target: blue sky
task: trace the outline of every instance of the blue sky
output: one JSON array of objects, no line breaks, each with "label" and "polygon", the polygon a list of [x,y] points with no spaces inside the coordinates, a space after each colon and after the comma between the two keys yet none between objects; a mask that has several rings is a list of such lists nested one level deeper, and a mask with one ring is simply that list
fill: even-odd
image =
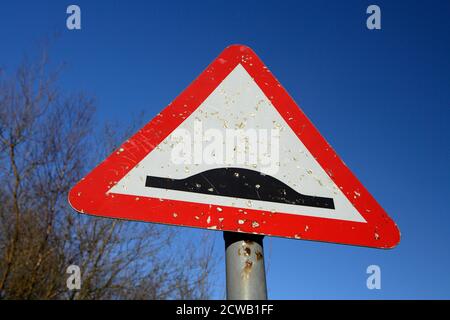
[{"label": "blue sky", "polygon": [[[50,51],[53,61],[68,62],[60,83],[63,90],[87,92],[97,97],[99,121],[115,121],[125,127],[143,110],[150,119],[172,100],[229,44],[241,43],[252,47],[356,175],[397,223],[403,233],[399,247],[389,251],[330,244],[272,238],[265,238],[269,297],[274,299],[357,298],[450,298],[450,140],[450,21],[450,1],[160,1],[15,1],[0,4],[0,65],[11,68],[43,38],[56,36]],[[82,12],[82,30],[70,31],[65,28],[66,6],[78,3]],[[379,4],[382,14],[382,30],[371,31],[366,28],[366,7],[371,4]],[[382,290],[366,289],[366,267],[372,264],[380,265],[382,273]],[[218,269],[214,298],[224,297],[223,262]],[[223,256],[222,234],[216,231],[217,255]],[[185,231],[199,236],[201,231]]]}]

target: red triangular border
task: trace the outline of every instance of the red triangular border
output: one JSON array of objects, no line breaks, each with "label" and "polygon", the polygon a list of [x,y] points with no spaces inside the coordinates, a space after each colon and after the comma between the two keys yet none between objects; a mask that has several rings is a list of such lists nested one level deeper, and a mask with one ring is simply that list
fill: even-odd
[{"label": "red triangular border", "polygon": [[[69,201],[72,207],[79,212],[106,217],[202,228],[210,228],[226,231],[237,231],[292,238],[383,248],[391,248],[398,244],[400,237],[399,229],[382,208],[347,167],[268,69],[251,49],[242,45],[232,45],[224,50],[201,74],[197,79],[166,108],[77,184],[73,188],[69,194]],[[368,223],[362,223],[281,213],[264,212],[245,208],[245,213],[237,208],[220,206],[219,211],[217,206],[170,200],[165,200],[118,194],[107,194],[108,190],[124,176],[187,118],[240,62],[286,121],[330,177],[344,193]],[[238,224],[238,220],[246,220],[245,224]],[[257,227],[252,226],[252,222],[257,222]]]}]

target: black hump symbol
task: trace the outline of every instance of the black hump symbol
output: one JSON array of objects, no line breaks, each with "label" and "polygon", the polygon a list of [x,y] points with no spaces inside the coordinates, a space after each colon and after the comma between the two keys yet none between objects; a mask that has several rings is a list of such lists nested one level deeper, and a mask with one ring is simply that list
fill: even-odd
[{"label": "black hump symbol", "polygon": [[147,176],[145,186],[149,187],[204,194],[264,201],[295,205],[306,206],[330,209],[335,209],[334,202],[332,198],[305,195],[297,192],[287,185],[272,176],[263,174],[259,172],[251,170],[239,168],[218,168],[216,169],[208,170],[183,179],[176,179]]}]

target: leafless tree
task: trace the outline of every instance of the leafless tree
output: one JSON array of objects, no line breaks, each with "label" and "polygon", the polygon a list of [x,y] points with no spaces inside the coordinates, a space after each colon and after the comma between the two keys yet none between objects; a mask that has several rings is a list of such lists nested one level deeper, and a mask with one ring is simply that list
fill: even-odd
[{"label": "leafless tree", "polygon": [[[209,297],[211,286],[211,272],[215,262],[212,258],[212,238],[205,238],[200,249],[185,239],[178,241],[180,234],[171,227],[91,217],[77,214],[68,206],[67,195],[69,188],[103,156],[117,147],[116,143],[125,131],[117,132],[107,127],[103,135],[94,134],[95,100],[81,94],[71,95],[63,94],[57,87],[59,72],[50,72],[47,56],[43,54],[41,58],[31,63],[25,62],[12,74],[0,73],[0,299],[203,299]],[[81,272],[81,290],[68,291],[66,268],[72,264],[79,265]]]}]

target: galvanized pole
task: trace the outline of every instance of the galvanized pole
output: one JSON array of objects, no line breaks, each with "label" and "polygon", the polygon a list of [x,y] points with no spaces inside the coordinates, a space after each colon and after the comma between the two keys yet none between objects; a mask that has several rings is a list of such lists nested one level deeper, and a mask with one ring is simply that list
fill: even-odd
[{"label": "galvanized pole", "polygon": [[267,300],[267,292],[265,271],[263,249],[263,236],[250,234],[229,232],[224,232],[224,236],[226,253],[226,277],[227,299],[232,300]]}]

